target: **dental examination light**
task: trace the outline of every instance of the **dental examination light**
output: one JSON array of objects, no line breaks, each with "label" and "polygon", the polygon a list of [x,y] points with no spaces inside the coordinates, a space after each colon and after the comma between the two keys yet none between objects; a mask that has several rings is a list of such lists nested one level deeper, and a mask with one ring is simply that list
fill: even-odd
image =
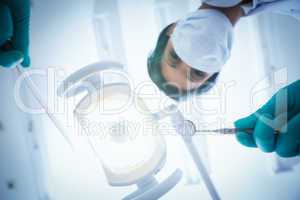
[{"label": "dental examination light", "polygon": [[[58,96],[65,98],[80,96],[80,100],[73,110],[73,114],[79,124],[81,130],[87,136],[89,144],[96,157],[100,162],[109,184],[116,187],[137,185],[137,190],[131,194],[123,198],[123,200],[154,200],[158,199],[175,187],[182,177],[182,171],[177,169],[168,177],[159,183],[154,176],[163,168],[166,161],[166,143],[159,126],[159,121],[170,116],[176,131],[182,138],[200,173],[212,199],[217,200],[221,199],[193,142],[192,137],[197,131],[193,123],[185,119],[176,106],[171,106],[158,113],[151,113],[142,99],[131,89],[131,85],[127,75],[122,65],[116,62],[107,61],[103,61],[84,67],[72,74],[64,80],[57,90]],[[67,135],[66,129],[58,122],[59,120],[49,111],[47,106],[41,97],[38,89],[25,69],[17,66],[16,71],[19,77],[23,77],[36,100],[40,103],[46,113],[63,136],[72,147],[72,145]]]},{"label": "dental examination light", "polygon": [[79,94],[85,91],[85,93],[73,111],[74,116],[77,120],[82,130],[87,137],[90,145],[99,161],[100,161],[108,182],[112,186],[122,186],[137,185],[137,190],[131,194],[123,198],[125,200],[151,200],[158,199],[172,189],[180,180],[182,176],[181,170],[177,169],[168,177],[161,182],[156,181],[155,175],[163,168],[166,161],[166,143],[158,128],[158,122],[153,116],[143,101],[132,89],[122,65],[116,62],[102,61],[85,67],[74,73],[64,80],[58,90],[58,95],[64,97],[71,97]]}]

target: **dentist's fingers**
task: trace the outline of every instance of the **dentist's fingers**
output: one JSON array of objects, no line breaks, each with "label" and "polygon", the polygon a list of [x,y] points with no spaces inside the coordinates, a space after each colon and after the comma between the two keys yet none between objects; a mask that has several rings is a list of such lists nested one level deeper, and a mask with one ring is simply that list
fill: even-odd
[{"label": "dentist's fingers", "polygon": [[[256,123],[257,119],[257,117],[253,114],[245,118],[238,120],[234,123],[236,128],[241,129],[255,128]],[[238,142],[245,146],[250,147],[257,147],[257,146],[254,140],[253,135],[245,132],[238,132],[236,135]]]},{"label": "dentist's fingers", "polygon": [[273,124],[268,122],[273,122],[273,118],[272,116],[268,114],[263,114],[265,115],[261,115],[257,121],[253,134],[254,139],[256,144],[260,150],[261,149],[264,152],[273,152],[275,149],[275,132]]},{"label": "dentist's fingers", "polygon": [[6,3],[10,9],[11,15],[12,15],[13,27],[13,32],[12,41],[13,47],[17,50],[21,51],[24,57],[22,64],[24,67],[28,67],[30,65],[29,50],[29,35],[30,13],[30,0],[5,0]]},{"label": "dentist's fingers", "polygon": [[299,155],[300,139],[300,114],[299,114],[290,119],[286,126],[282,127],[282,132],[278,137],[276,149],[276,152],[279,156],[284,157],[292,157],[298,155]]},{"label": "dentist's fingers", "polygon": [[9,68],[14,67],[18,64],[20,64],[23,60],[23,54],[19,51],[10,51],[8,52],[0,52],[0,66],[2,67]]},{"label": "dentist's fingers", "polygon": [[12,23],[11,14],[9,8],[0,1],[0,46],[2,46],[4,44],[12,37],[13,33],[13,27]]},{"label": "dentist's fingers", "polygon": [[262,115],[266,113],[271,115],[275,118],[277,116],[278,116],[283,113],[288,113],[288,119],[292,118],[300,112],[300,80],[297,81],[279,90],[263,107],[256,112],[256,116]]}]

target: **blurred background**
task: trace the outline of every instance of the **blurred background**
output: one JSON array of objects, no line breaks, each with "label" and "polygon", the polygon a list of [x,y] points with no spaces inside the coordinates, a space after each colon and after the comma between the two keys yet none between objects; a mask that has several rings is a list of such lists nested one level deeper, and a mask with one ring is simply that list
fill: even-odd
[{"label": "blurred background", "polygon": [[[188,12],[197,9],[202,3],[198,0],[125,0],[35,0],[32,6],[31,35],[31,49],[32,67],[39,69],[51,67],[65,69],[65,76],[88,64],[105,59],[111,59],[123,63],[136,84],[149,80],[146,69],[146,59],[153,48],[160,30],[170,23],[179,19]],[[16,105],[14,97],[14,85],[16,77],[12,71],[0,69],[1,90],[3,94],[0,100],[0,182],[0,200],[73,200],[120,199],[134,190],[134,186],[130,187],[112,187],[108,185],[102,169],[85,142],[71,133],[76,150],[72,150],[45,114],[30,115],[23,112]],[[300,78],[299,56],[300,48],[300,22],[290,17],[273,14],[264,14],[243,19],[236,25],[235,42],[231,58],[222,74],[217,87],[197,100],[198,109],[193,108],[190,102],[181,103],[180,107],[187,117],[195,122],[198,127],[210,127],[231,126],[234,121],[253,112],[268,100],[277,89]],[[255,149],[244,148],[231,136],[197,136],[196,141],[213,179],[223,199],[284,199],[295,200],[300,199],[300,167],[299,158],[283,159],[273,154],[265,154]],[[179,138],[175,136],[166,136],[168,151],[167,164],[160,174],[163,176],[178,167],[184,170],[184,177],[178,185],[161,199],[209,199],[208,193],[192,163]],[[35,107],[39,107],[25,86],[21,94],[26,104]],[[42,94],[46,95],[48,86],[45,81],[36,79]],[[151,109],[157,109],[153,103],[149,102]]]}]

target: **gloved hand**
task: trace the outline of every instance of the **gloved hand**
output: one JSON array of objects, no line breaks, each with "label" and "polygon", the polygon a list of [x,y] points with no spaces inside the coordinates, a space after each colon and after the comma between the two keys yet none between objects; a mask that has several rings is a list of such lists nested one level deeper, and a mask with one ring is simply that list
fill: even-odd
[{"label": "gloved hand", "polygon": [[[278,91],[264,106],[254,113],[247,117],[239,120],[235,122],[236,128],[254,128],[254,132],[251,134],[244,132],[238,132],[236,135],[238,141],[243,145],[250,147],[257,147],[264,152],[275,152],[282,157],[292,157],[300,155],[300,80],[299,80]],[[280,130],[279,134],[275,134],[275,130]]]},{"label": "gloved hand", "polygon": [[[30,65],[29,50],[29,31],[30,9],[30,0],[0,0],[0,48],[0,66],[5,67],[12,67],[21,62],[24,67],[28,67]],[[3,45],[8,43],[8,40],[11,45],[10,49],[4,48],[3,49]]]}]

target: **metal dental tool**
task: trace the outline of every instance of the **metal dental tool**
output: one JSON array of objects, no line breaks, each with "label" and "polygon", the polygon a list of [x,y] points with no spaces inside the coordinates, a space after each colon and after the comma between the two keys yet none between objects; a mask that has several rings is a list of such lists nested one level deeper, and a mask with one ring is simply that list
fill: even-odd
[{"label": "metal dental tool", "polygon": [[[17,79],[19,78],[20,78],[24,79],[25,83],[29,89],[32,94],[34,98],[40,105],[43,109],[49,118],[53,123],[65,140],[69,145],[71,147],[72,151],[74,151],[74,147],[69,137],[67,136],[66,132],[67,132],[59,122],[59,120],[55,117],[53,113],[50,112],[48,107],[46,103],[44,102],[42,97],[38,88],[34,82],[31,78],[27,70],[23,69],[19,64],[15,67],[14,72],[16,75]],[[4,45],[0,46],[0,50],[4,51],[13,49],[12,41],[8,40]],[[16,79],[16,83],[18,83],[18,82]]]},{"label": "metal dental tool", "polygon": [[[212,134],[229,135],[233,135],[238,133],[239,132],[244,132],[250,134],[251,134],[255,131],[254,130],[253,128],[237,129],[239,128],[231,128],[213,129],[212,130],[206,129],[197,129],[195,125],[192,121],[188,120],[185,120],[186,125],[191,128],[194,135],[197,133],[204,134]],[[279,134],[280,132],[279,130],[275,130],[274,134]]]}]

